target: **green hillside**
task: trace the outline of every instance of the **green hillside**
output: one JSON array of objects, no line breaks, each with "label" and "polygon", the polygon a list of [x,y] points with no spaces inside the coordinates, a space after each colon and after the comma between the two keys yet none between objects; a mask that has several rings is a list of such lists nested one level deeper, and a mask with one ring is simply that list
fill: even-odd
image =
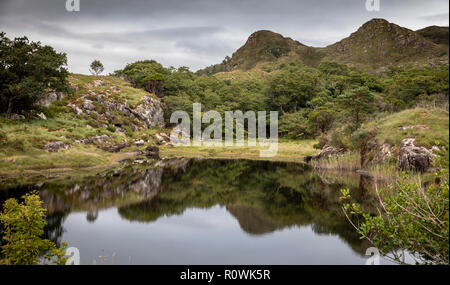
[{"label": "green hillside", "polygon": [[405,137],[412,137],[416,138],[415,144],[418,146],[423,146],[429,149],[433,146],[443,146],[448,149],[449,143],[449,112],[442,109],[432,109],[417,108],[406,110],[390,115],[378,120],[369,122],[361,127],[365,129],[370,129],[377,128],[378,132],[376,138],[379,144],[389,143],[398,146]]},{"label": "green hillside", "polygon": [[[67,96],[60,100],[53,103],[47,108],[41,108],[46,119],[42,119],[31,113],[23,120],[13,120],[0,116],[0,174],[9,174],[25,172],[34,172],[43,173],[47,170],[58,168],[67,170],[74,169],[82,170],[91,167],[97,167],[110,166],[128,155],[121,153],[114,153],[104,150],[119,145],[126,146],[125,149],[135,149],[135,140],[144,139],[146,145],[153,141],[152,134],[157,132],[158,128],[150,129],[137,119],[126,115],[118,111],[109,111],[105,108],[109,101],[115,104],[127,101],[131,107],[139,105],[144,96],[156,98],[151,94],[141,89],[133,88],[130,83],[116,77],[108,76],[90,76],[73,74],[68,77],[71,85],[77,89],[74,93]],[[44,149],[46,144],[57,141],[65,143],[68,149],[61,149],[55,153]],[[86,100],[92,101],[93,107],[89,113],[82,107]],[[94,94],[104,95],[107,99],[102,103],[97,100]],[[70,106],[76,106],[82,110],[83,114],[77,114]],[[78,143],[84,140],[92,140],[92,143]],[[102,86],[95,86],[95,82],[102,82]]]}]

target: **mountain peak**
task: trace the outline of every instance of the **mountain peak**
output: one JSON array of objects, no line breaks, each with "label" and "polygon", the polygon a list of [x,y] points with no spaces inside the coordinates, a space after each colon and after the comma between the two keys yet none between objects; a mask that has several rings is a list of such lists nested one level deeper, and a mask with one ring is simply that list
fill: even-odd
[{"label": "mountain peak", "polygon": [[381,25],[386,25],[391,24],[390,22],[385,19],[381,18],[374,18],[364,23],[362,26]]},{"label": "mountain peak", "polygon": [[245,44],[241,47],[233,54],[228,66],[229,70],[238,68],[244,70],[254,68],[259,62],[268,62],[277,60],[277,59],[297,52],[302,49],[307,48],[306,46],[290,38],[282,36],[281,34],[268,30],[260,30],[251,34],[248,38]]},{"label": "mountain peak", "polygon": [[448,53],[440,46],[425,38],[418,33],[408,29],[389,22],[384,19],[375,18],[365,23],[355,32],[348,37],[334,44],[327,47],[327,55],[326,59],[339,61],[346,64],[363,67],[367,69],[376,70],[382,67],[393,65],[401,65],[409,63],[413,61],[422,64],[433,64],[443,62],[448,59]]},{"label": "mountain peak", "polygon": [[438,26],[434,25],[435,26],[431,26],[415,31],[419,34],[437,44],[443,45],[447,45],[448,47],[449,41],[449,27]]},{"label": "mountain peak", "polygon": [[232,56],[219,64],[208,67],[202,71],[206,74],[213,74],[219,72],[225,72],[237,69],[246,70],[272,62],[295,62],[315,66],[322,61],[335,61],[369,71],[379,71],[391,66],[406,66],[412,64],[418,66],[441,64],[448,65],[448,27],[439,27],[433,26],[418,31],[414,31],[400,26],[381,18],[374,18],[363,24],[356,32],[336,43],[323,48],[317,48],[306,46],[299,42],[269,30],[260,30],[251,34],[244,45],[237,50]]}]

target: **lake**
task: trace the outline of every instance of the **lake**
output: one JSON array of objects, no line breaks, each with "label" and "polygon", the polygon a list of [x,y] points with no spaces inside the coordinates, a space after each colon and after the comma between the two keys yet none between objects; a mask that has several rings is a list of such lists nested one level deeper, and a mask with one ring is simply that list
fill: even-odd
[{"label": "lake", "polygon": [[82,264],[353,264],[364,265],[367,259],[366,250],[370,246],[368,242],[361,240],[342,212],[339,189],[348,188],[353,198],[368,210],[377,202],[368,179],[352,173],[319,173],[302,164],[277,162],[239,160],[186,159],[165,159],[153,166],[131,164],[90,177],[59,178],[0,190],[0,202],[12,197],[17,198],[29,191],[37,188],[48,212],[48,223],[45,236],[58,243],[65,241],[71,246],[79,249]]}]

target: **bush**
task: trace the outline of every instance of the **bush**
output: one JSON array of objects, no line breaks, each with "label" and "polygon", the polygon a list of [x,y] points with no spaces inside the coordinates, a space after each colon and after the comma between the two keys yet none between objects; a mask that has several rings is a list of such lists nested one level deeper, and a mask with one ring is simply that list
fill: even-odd
[{"label": "bush", "polygon": [[[404,263],[404,257],[405,251],[413,255],[416,263],[423,264],[449,264],[449,178],[448,171],[440,171],[435,173],[435,182],[425,190],[421,184],[411,184],[406,182],[406,176],[395,185],[378,194],[380,203],[379,214],[375,216],[361,212],[359,204],[344,204],[343,208],[350,221],[355,227],[360,235],[368,240],[380,250],[381,254],[399,263]],[[350,198],[349,191],[344,189],[342,198],[346,200]],[[362,218],[362,222],[358,223],[358,218]]]},{"label": "bush", "polygon": [[68,72],[66,68],[67,62],[66,54],[62,53],[57,53],[51,46],[42,46],[40,42],[30,42],[26,37],[18,38],[11,40],[6,37],[5,33],[0,33],[0,110],[9,115],[13,112],[32,109],[34,103],[37,99],[39,95],[44,94],[50,89],[57,91],[67,92],[69,88],[67,80]]},{"label": "bush", "polygon": [[0,131],[0,146],[6,145],[8,142],[8,138],[6,133],[1,130]]},{"label": "bush", "polygon": [[31,193],[23,196],[23,202],[19,204],[16,199],[8,199],[4,204],[4,211],[0,215],[0,222],[4,227],[2,253],[5,256],[3,260],[0,260],[0,264],[13,265],[25,265],[46,264],[48,263],[62,265],[68,260],[64,257],[66,244],[63,244],[63,248],[57,248],[55,244],[49,240],[40,238],[44,233],[44,226],[46,225],[45,214],[46,210],[42,206],[42,202],[39,196],[35,193]]},{"label": "bush", "polygon": [[347,145],[344,143],[343,136],[340,132],[336,131],[331,134],[331,145],[336,146],[334,147],[340,148],[347,149]]}]

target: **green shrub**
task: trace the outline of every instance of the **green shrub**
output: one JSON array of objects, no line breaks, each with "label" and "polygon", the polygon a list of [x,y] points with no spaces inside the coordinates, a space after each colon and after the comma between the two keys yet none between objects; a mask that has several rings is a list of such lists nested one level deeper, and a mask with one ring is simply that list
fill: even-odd
[{"label": "green shrub", "polygon": [[108,124],[107,129],[109,131],[114,133],[116,130],[115,126],[111,124]]},{"label": "green shrub", "polygon": [[46,211],[42,206],[42,202],[39,196],[35,193],[30,193],[22,197],[24,201],[20,203],[15,199],[8,199],[4,204],[4,211],[0,215],[0,222],[4,228],[3,239],[2,252],[4,259],[0,260],[0,264],[15,265],[55,264],[64,265],[68,259],[64,257],[66,244],[63,244],[63,248],[57,248],[55,244],[49,240],[40,238],[44,233],[44,227],[46,223],[45,217]]},{"label": "green shrub", "polygon": [[[356,228],[361,237],[367,239],[380,250],[381,254],[399,263],[404,263],[404,252],[411,253],[417,264],[449,264],[449,179],[448,170],[436,172],[434,183],[426,189],[419,183],[406,183],[406,176],[395,185],[379,193],[379,199],[380,203],[377,216],[367,213],[363,213],[360,209],[360,205],[353,203],[344,204],[343,208],[349,219]],[[350,198],[349,191],[344,189],[342,198],[346,200]],[[362,223],[357,221],[362,218]]]},{"label": "green shrub", "polygon": [[1,130],[0,131],[0,146],[6,145],[8,142],[8,138],[6,133]]},{"label": "green shrub", "polygon": [[346,149],[347,147],[348,146],[344,143],[344,139],[341,133],[339,132],[333,132],[331,135],[331,145],[332,145],[338,148],[342,148]]}]

